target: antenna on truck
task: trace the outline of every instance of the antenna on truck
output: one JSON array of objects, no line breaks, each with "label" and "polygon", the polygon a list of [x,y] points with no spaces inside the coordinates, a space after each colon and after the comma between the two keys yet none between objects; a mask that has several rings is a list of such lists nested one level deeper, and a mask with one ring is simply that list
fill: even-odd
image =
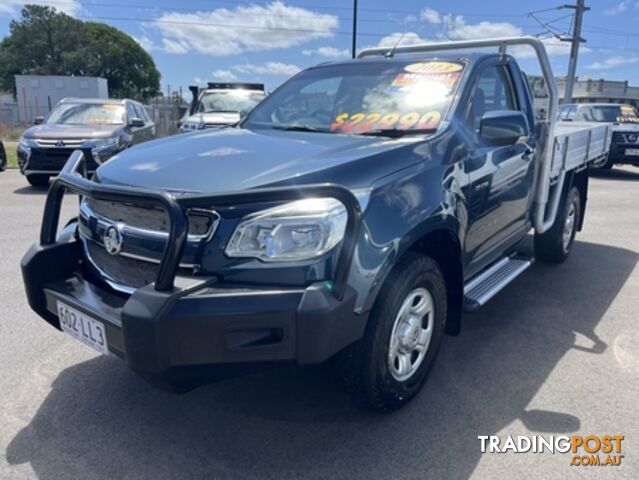
[{"label": "antenna on truck", "polygon": [[394,53],[397,48],[403,39],[405,35],[406,32],[403,32],[400,37],[398,41],[395,44],[384,56],[387,58],[392,58],[394,55]]}]

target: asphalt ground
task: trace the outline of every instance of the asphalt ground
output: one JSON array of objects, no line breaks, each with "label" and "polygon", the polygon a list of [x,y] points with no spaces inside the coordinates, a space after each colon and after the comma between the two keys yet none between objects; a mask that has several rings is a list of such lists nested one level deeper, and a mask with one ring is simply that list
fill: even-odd
[{"label": "asphalt ground", "polygon": [[[571,258],[560,267],[536,264],[476,314],[465,316],[461,336],[446,338],[425,390],[404,409],[392,415],[377,415],[357,409],[327,366],[308,368],[280,367],[206,386],[180,396],[156,390],[132,374],[121,360],[100,355],[42,322],[26,305],[19,267],[20,258],[37,237],[46,191],[31,188],[15,170],[0,173],[0,479],[153,479],[204,478],[277,479],[300,478],[329,479],[584,478],[639,478],[639,268],[639,169],[617,168],[592,180],[585,230],[579,235]],[[537,435],[624,435],[621,466],[571,467],[569,454],[481,453],[478,435]],[[64,211],[70,216],[74,206],[72,198]]]}]

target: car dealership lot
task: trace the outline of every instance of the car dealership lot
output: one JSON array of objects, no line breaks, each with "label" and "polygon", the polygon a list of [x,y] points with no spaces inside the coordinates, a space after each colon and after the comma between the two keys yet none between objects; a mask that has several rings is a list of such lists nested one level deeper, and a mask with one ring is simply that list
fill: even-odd
[{"label": "car dealership lot", "polygon": [[[328,366],[302,370],[285,366],[203,387],[181,397],[158,391],[133,375],[120,360],[99,356],[80,343],[50,328],[26,306],[19,269],[19,259],[37,236],[45,191],[32,189],[15,170],[0,174],[0,306],[0,406],[0,478],[202,478],[509,478],[513,476],[543,478],[639,478],[639,333],[637,326],[639,303],[639,168],[618,168],[592,179],[587,222],[570,259],[559,267],[535,265],[478,313],[465,316],[461,337],[445,337],[443,349],[423,394],[398,413],[382,416],[357,410],[332,375]],[[570,467],[568,454],[481,454],[477,435],[624,435],[621,467]],[[68,212],[75,205],[70,197]]]}]

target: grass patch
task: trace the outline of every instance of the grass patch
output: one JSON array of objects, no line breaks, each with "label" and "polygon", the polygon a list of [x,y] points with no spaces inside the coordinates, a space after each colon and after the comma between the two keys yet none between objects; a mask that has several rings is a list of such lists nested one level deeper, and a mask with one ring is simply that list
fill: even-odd
[{"label": "grass patch", "polygon": [[7,168],[17,168],[18,164],[17,163],[17,152],[15,147],[13,148],[8,148],[5,145],[6,149],[7,159]]},{"label": "grass patch", "polygon": [[0,138],[5,142],[17,142],[27,127],[21,126],[9,126],[1,122],[0,123]]}]

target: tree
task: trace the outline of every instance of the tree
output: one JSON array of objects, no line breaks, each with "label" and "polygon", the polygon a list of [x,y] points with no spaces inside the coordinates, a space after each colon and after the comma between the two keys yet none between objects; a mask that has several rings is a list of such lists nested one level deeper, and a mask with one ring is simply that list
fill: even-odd
[{"label": "tree", "polygon": [[158,94],[160,81],[160,73],[156,68],[152,58],[133,38],[117,29],[102,23],[86,22],[85,27],[91,37],[86,60],[87,69],[95,76],[101,76],[108,80],[109,89],[112,96],[128,97],[146,100]]},{"label": "tree", "polygon": [[129,97],[144,101],[157,94],[159,90],[160,75],[150,55],[131,37],[115,28],[97,22],[83,22],[46,6],[28,5],[23,8],[20,19],[10,22],[10,34],[0,42],[0,89],[15,90],[14,75],[20,74],[89,76],[99,76],[107,79],[110,93],[114,97]]}]

